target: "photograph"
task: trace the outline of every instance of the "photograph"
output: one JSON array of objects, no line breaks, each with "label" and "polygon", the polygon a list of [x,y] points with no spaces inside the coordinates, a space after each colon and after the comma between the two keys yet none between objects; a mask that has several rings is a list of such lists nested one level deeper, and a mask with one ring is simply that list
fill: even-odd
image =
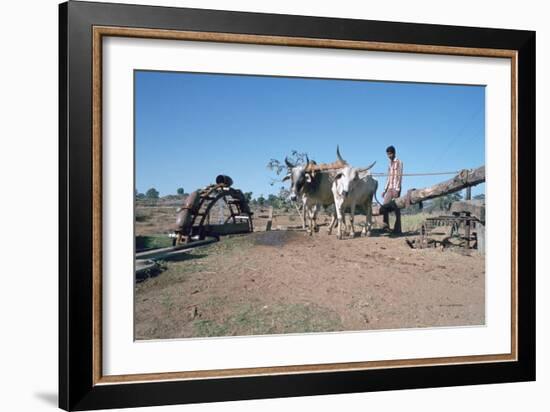
[{"label": "photograph", "polygon": [[404,329],[482,326],[486,324],[485,200],[486,85],[431,83],[148,70],[136,68],[133,73],[134,103],[134,235],[135,241],[134,340],[152,340],[372,331]]},{"label": "photograph", "polygon": [[372,14],[370,9],[356,16],[271,12],[71,1],[59,5],[59,68],[58,217],[58,405],[67,411],[292,398],[390,394],[429,390],[430,396],[448,393],[435,388],[482,385],[534,381],[536,377],[535,175],[536,31],[498,19],[456,20]]}]

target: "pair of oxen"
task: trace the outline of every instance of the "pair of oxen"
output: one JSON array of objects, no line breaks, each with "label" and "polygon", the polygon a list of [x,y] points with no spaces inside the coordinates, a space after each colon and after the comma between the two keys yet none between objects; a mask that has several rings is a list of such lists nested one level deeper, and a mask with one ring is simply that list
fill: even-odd
[{"label": "pair of oxen", "polygon": [[378,183],[369,172],[376,162],[364,168],[354,168],[340,156],[339,146],[336,152],[337,159],[335,162],[327,164],[318,164],[306,157],[306,164],[292,164],[286,157],[287,174],[282,181],[290,180],[290,197],[292,201],[302,200],[303,208],[303,223],[305,227],[307,217],[308,221],[307,230],[310,235],[318,229],[316,219],[320,207],[336,206],[327,234],[331,234],[335,224],[338,222],[337,234],[338,239],[342,239],[347,229],[345,213],[349,207],[350,213],[350,227],[349,234],[355,237],[354,222],[355,211],[357,206],[362,206],[366,213],[366,222],[361,232],[361,236],[369,236],[372,228],[372,202],[378,187]]}]

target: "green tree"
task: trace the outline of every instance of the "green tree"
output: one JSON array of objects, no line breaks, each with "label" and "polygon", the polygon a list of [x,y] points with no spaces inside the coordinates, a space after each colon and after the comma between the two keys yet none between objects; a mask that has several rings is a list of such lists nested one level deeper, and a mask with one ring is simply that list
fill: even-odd
[{"label": "green tree", "polygon": [[264,205],[266,200],[263,196],[263,194],[261,194],[257,199],[258,204],[261,206],[263,206]]},{"label": "green tree", "polygon": [[183,194],[185,193],[183,187],[182,189],[181,187],[177,189],[177,194],[181,196],[181,195],[185,195]]},{"label": "green tree", "polygon": [[269,194],[268,196],[267,203],[274,208],[279,208],[279,197],[273,194]]},{"label": "green tree", "polygon": [[146,193],[145,195],[147,199],[158,199],[159,197],[159,192],[154,188],[150,188]]},{"label": "green tree", "polygon": [[253,200],[252,199],[253,192],[245,192],[244,195],[245,198],[248,203],[249,203]]},{"label": "green tree", "polygon": [[140,200],[145,198],[145,195],[143,193],[139,193],[137,189],[135,189],[135,199]]},{"label": "green tree", "polygon": [[[285,171],[286,174],[287,167],[285,161],[272,158],[267,164],[266,166],[269,170],[273,172],[278,176]],[[307,157],[307,152],[299,152],[296,150],[291,150],[291,152],[286,158],[293,164],[305,164]],[[271,183],[272,187],[275,183],[280,182],[280,179],[273,179],[272,177],[270,185]]]},{"label": "green tree", "polygon": [[289,198],[290,196],[290,190],[287,189],[283,186],[281,186],[279,192],[277,196],[278,200],[278,207],[284,209],[289,210],[287,209],[291,207],[291,203]]}]

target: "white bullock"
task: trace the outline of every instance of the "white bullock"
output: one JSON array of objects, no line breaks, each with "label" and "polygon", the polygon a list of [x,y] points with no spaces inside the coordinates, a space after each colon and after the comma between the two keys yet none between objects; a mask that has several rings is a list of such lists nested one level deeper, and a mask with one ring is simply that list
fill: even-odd
[{"label": "white bullock", "polygon": [[[339,170],[346,164],[340,161],[329,164],[324,164],[318,165],[314,162],[306,158],[306,164],[300,165],[295,165],[285,159],[288,170],[287,174],[282,181],[290,180],[290,200],[296,201],[300,198],[303,205],[303,220],[309,218],[309,223],[307,231],[311,235],[317,228],[317,213],[321,206],[326,208],[334,203],[334,197],[331,190],[333,180],[331,176],[335,170]],[[333,221],[336,220],[334,215]]]},{"label": "white bullock", "polygon": [[[350,207],[350,213],[351,235],[355,237],[354,222],[354,217],[356,206],[361,205],[365,209],[366,215],[366,223],[362,230],[361,235],[369,236],[372,228],[372,201],[378,187],[378,182],[370,174],[369,169],[373,167],[376,161],[366,168],[355,168],[347,166],[338,171],[335,176],[332,185],[332,190],[338,223],[338,230],[337,235],[340,240],[343,236],[342,230],[346,228],[345,213],[346,208]],[[335,222],[333,220],[329,228],[329,234],[331,231]]]}]

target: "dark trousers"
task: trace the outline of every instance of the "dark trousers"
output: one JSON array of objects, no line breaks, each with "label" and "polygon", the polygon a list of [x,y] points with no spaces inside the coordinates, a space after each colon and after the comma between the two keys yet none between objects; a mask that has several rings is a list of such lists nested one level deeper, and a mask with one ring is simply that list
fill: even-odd
[{"label": "dark trousers", "polygon": [[393,231],[396,233],[402,233],[401,226],[401,216],[400,209],[395,207],[391,204],[392,200],[399,197],[400,192],[392,189],[388,189],[384,196],[383,205],[380,210],[383,215],[383,220],[385,227],[389,227],[389,212],[394,210],[396,219]]}]

